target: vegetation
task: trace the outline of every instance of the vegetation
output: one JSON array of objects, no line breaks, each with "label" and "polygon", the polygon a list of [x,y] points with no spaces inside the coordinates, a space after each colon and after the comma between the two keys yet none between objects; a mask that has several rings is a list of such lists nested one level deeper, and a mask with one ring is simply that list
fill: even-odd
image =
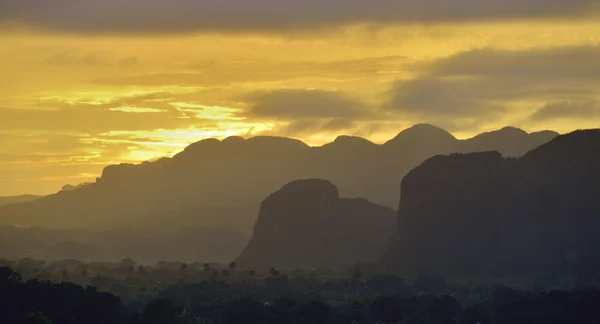
[{"label": "vegetation", "polygon": [[0,303],[0,322],[7,323],[180,323],[184,324],[201,323],[222,324],[237,323],[277,324],[328,323],[438,323],[443,324],[482,323],[600,323],[600,311],[596,307],[600,302],[600,292],[591,281],[579,282],[574,278],[549,278],[527,282],[523,280],[514,281],[506,285],[496,285],[487,280],[464,282],[423,275],[411,279],[384,273],[372,266],[363,265],[344,271],[323,270],[239,269],[235,263],[223,264],[189,264],[161,262],[151,267],[137,265],[129,259],[113,264],[103,263],[87,264],[73,260],[52,263],[22,258],[19,262],[0,261],[0,299],[5,302]]}]

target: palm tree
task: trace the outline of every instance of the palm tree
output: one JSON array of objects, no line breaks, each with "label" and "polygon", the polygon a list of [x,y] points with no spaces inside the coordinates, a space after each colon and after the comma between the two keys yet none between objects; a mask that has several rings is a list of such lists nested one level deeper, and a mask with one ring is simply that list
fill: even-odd
[{"label": "palm tree", "polygon": [[228,266],[230,269],[234,269],[238,266],[237,265],[235,261],[230,261],[228,265]]},{"label": "palm tree", "polygon": [[211,273],[210,279],[214,282],[216,282],[218,279],[219,275],[218,271],[212,271],[212,275]]},{"label": "palm tree", "polygon": [[281,275],[281,272],[277,269],[273,267],[269,269],[269,272],[272,276],[277,277]]},{"label": "palm tree", "polygon": [[254,292],[254,278],[256,273],[255,270],[249,270],[248,273],[249,278],[250,276],[250,281],[252,293]]},{"label": "palm tree", "polygon": [[356,294],[358,297],[359,293],[359,287],[362,274],[361,270],[359,266],[355,266],[353,270],[352,271],[352,280],[355,281],[356,281],[356,287],[357,291]]},{"label": "palm tree", "polygon": [[205,273],[206,272],[211,270],[211,266],[210,263],[205,263],[203,264],[204,268]]}]

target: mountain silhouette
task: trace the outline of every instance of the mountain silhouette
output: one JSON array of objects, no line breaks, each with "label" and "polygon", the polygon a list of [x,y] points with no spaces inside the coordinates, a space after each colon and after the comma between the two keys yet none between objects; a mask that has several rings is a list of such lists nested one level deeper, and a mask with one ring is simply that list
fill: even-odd
[{"label": "mountain silhouette", "polygon": [[0,197],[0,207],[6,205],[19,203],[23,203],[35,200],[40,198],[43,196],[33,195],[20,195],[18,196],[8,196]]},{"label": "mountain silhouette", "polygon": [[341,268],[350,266],[360,261],[371,262],[379,260],[382,252],[394,232],[395,212],[390,208],[379,206],[362,199],[340,198],[337,188],[329,181],[317,179],[296,180],[284,186],[262,202],[257,222],[254,227],[254,232],[250,241],[236,261],[243,266],[273,266],[281,268]]},{"label": "mountain silhouette", "polygon": [[[382,261],[395,271],[449,275],[516,275],[548,273],[584,275],[598,272],[600,268],[600,217],[600,180],[600,130],[580,130],[558,137],[518,158],[506,158],[497,152],[491,152],[437,156],[427,160],[404,177],[398,215],[397,231]],[[520,133],[514,129],[504,135],[511,137]],[[481,135],[482,142],[489,140],[487,135]]]},{"label": "mountain silhouette", "polygon": [[427,124],[420,124],[403,131],[386,143],[379,145],[357,137],[341,136],[331,143],[318,147],[311,147],[298,140],[286,138],[261,136],[248,139],[232,137],[223,140],[207,139],[192,144],[171,158],[137,164],[123,164],[107,166],[96,182],[67,191],[62,191],[25,204],[9,205],[0,208],[0,224],[40,226],[46,228],[79,228],[110,229],[133,227],[145,230],[175,230],[191,226],[214,227],[236,227],[250,234],[261,201],[268,195],[294,179],[325,179],[335,183],[343,197],[362,197],[377,204],[397,209],[401,179],[407,172],[431,156],[459,152],[498,150],[509,157],[521,155],[556,136],[554,132],[529,134],[506,129],[487,134],[483,140],[480,136],[460,141],[444,130]]},{"label": "mountain silhouette", "polygon": [[127,258],[131,258],[143,264],[154,264],[160,261],[192,262],[196,261],[225,263],[234,259],[244,247],[248,240],[246,234],[227,228],[189,228],[176,231],[153,232],[136,229],[122,229],[105,231],[61,229],[46,229],[37,227],[19,228],[12,226],[0,226],[0,257],[4,258],[15,259],[26,257],[48,261],[58,261],[68,259],[76,259],[86,262],[100,261],[111,262]]}]

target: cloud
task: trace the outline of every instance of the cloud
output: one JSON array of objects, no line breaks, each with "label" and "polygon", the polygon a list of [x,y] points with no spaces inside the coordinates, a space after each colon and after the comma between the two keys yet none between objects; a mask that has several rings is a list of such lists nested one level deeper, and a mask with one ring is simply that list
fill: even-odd
[{"label": "cloud", "polygon": [[350,98],[340,92],[335,91],[313,90],[284,89],[271,91],[258,91],[242,97],[248,104],[248,108],[241,112],[250,120],[266,120],[275,121],[275,128],[259,132],[254,132],[253,135],[265,135],[299,137],[317,137],[327,134],[346,132],[354,128],[360,123],[376,117],[373,113],[372,108],[361,102]]},{"label": "cloud", "polygon": [[112,59],[108,57],[107,53],[99,51],[88,53],[83,53],[84,51],[73,49],[69,49],[54,53],[46,57],[42,60],[42,64],[55,67],[64,68],[71,67],[80,68],[84,67],[93,68],[104,68],[113,66],[117,66],[123,69],[131,68],[132,67],[139,63],[139,59],[132,56],[119,59]]},{"label": "cloud", "polygon": [[313,62],[309,61],[291,62],[274,62],[269,60],[241,59],[204,62],[192,62],[176,68],[184,70],[184,72],[164,72],[124,75],[96,78],[89,81],[93,84],[113,86],[164,86],[168,85],[187,86],[217,86],[230,85],[234,83],[254,83],[306,79],[339,80],[372,76],[378,73],[396,69],[410,62],[408,57],[397,55],[390,55],[348,60],[341,60],[326,62]]},{"label": "cloud", "polygon": [[215,121],[210,119],[188,118],[187,114],[178,110],[167,102],[161,101],[163,99],[169,99],[169,95],[162,93],[152,93],[144,95],[120,97],[106,102],[95,102],[82,99],[73,101],[62,98],[40,100],[38,109],[24,109],[0,107],[0,129],[12,131],[34,131],[77,132],[94,134],[118,130],[126,130],[130,131],[172,128],[186,128],[191,126],[204,127],[215,127]]},{"label": "cloud", "polygon": [[359,118],[367,115],[367,107],[360,102],[349,98],[338,92],[330,91],[314,90],[282,89],[284,90],[266,91],[258,91],[244,97],[244,99],[251,105],[246,114],[255,117],[263,117],[288,119],[301,118],[333,118],[337,117],[350,118]]},{"label": "cloud", "polygon": [[248,104],[248,108],[241,113],[251,120],[269,120],[281,123],[278,127],[266,133],[274,135],[296,136],[318,132],[327,132],[344,130],[353,127],[357,121],[367,120],[374,117],[372,110],[367,104],[351,98],[340,92],[335,91],[288,89],[269,91],[259,91],[246,95],[241,98]]},{"label": "cloud", "polygon": [[118,65],[119,67],[124,68],[129,68],[139,63],[139,59],[135,57],[130,57],[123,59],[119,60]]},{"label": "cloud", "polygon": [[0,132],[0,186],[5,194],[9,195],[27,193],[34,193],[45,194],[58,191],[66,183],[75,184],[88,181],[93,181],[101,172],[105,165],[127,161],[132,151],[132,147],[136,147],[140,150],[144,150],[146,139],[139,139],[127,137],[109,138],[116,141],[88,141],[85,134],[59,134],[52,132],[41,133],[27,132]]},{"label": "cloud", "polygon": [[590,104],[600,97],[600,46],[575,46],[558,48],[517,51],[509,51],[486,49],[464,52],[426,64],[420,64],[412,67],[421,74],[414,79],[397,83],[390,92],[390,99],[385,108],[390,111],[418,118],[422,121],[432,122],[448,128],[466,128],[515,113],[515,107],[523,108],[526,102],[530,110],[538,103],[545,103],[540,111],[533,114],[532,119],[537,121],[554,116],[576,117],[589,115],[595,110]]},{"label": "cloud", "polygon": [[70,51],[64,51],[62,52],[56,53],[47,57],[43,62],[48,65],[61,67],[70,66],[85,66],[94,67],[103,66],[109,63],[107,61],[100,53],[96,53],[85,55],[78,55]]},{"label": "cloud", "polygon": [[549,103],[538,110],[531,116],[531,120],[536,121],[543,121],[555,119],[568,119],[572,118],[577,119],[600,118],[600,101],[596,100],[586,100],[584,101],[570,101]]},{"label": "cloud", "polygon": [[600,53],[600,46],[571,46],[546,49],[538,49],[522,51],[517,51],[482,49],[460,53],[451,57],[437,61],[428,68],[440,76],[472,76],[501,77],[524,77],[536,79],[549,77],[556,78],[598,79],[600,72],[600,61],[597,57]]},{"label": "cloud", "polygon": [[499,20],[530,18],[564,18],[581,16],[592,10],[590,0],[423,0],[419,1],[405,0],[306,0],[302,1],[290,0],[232,0],[210,1],[184,0],[132,0],[128,1],[112,0],[58,0],[50,1],[28,0],[0,0],[0,22],[24,22],[41,28],[76,33],[152,33],[187,32],[206,30],[262,31],[295,28],[310,28],[329,25],[368,22],[382,23],[399,22],[438,22],[494,19]]}]

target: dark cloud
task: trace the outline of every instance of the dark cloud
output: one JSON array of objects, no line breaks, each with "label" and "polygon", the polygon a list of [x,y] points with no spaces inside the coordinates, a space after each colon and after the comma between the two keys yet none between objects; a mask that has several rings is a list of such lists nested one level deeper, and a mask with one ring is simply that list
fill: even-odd
[{"label": "dark cloud", "polygon": [[272,130],[260,133],[260,135],[271,135],[291,137],[314,135],[316,133],[337,132],[349,129],[356,125],[355,121],[343,118],[335,118],[333,119],[309,119],[291,120],[288,124],[274,128]]},{"label": "dark cloud", "polygon": [[360,118],[368,114],[367,106],[360,102],[346,97],[344,94],[338,92],[318,90],[311,90],[285,89],[284,90],[268,91],[259,91],[243,97],[251,105],[246,114],[255,117],[264,117],[281,119],[308,118],[334,118],[338,117],[347,118]]},{"label": "dark cloud", "polygon": [[153,73],[99,78],[90,80],[90,83],[113,86],[164,86],[168,85],[187,86],[218,86],[229,85],[233,83],[282,81],[299,79],[346,80],[350,78],[373,76],[379,72],[392,70],[411,62],[408,57],[397,55],[372,57],[350,60],[343,60],[327,62],[287,62],[283,63],[261,60],[229,60],[193,63],[179,68],[184,68],[187,72]]},{"label": "dark cloud", "polygon": [[542,121],[554,119],[561,119],[596,118],[600,117],[600,101],[594,100],[587,100],[583,101],[571,101],[551,103],[546,104],[545,106],[538,110],[531,116],[531,120],[536,121]]},{"label": "dark cloud", "polygon": [[96,53],[85,55],[78,55],[69,51],[64,51],[49,56],[42,62],[48,65],[63,67],[68,66],[87,66],[92,67],[103,66],[109,63],[107,61],[100,53]]},{"label": "dark cloud", "polygon": [[135,57],[129,57],[118,60],[112,60],[107,57],[105,53],[98,52],[83,54],[73,50],[67,50],[55,53],[45,58],[42,63],[47,65],[59,67],[67,67],[71,66],[78,67],[102,67],[106,67],[114,65],[123,68],[128,68],[135,65],[140,61]]},{"label": "dark cloud", "polygon": [[394,90],[394,96],[392,100],[391,106],[396,107],[400,110],[417,115],[425,115],[430,114],[441,115],[445,118],[455,116],[477,116],[483,114],[487,114],[492,110],[501,110],[502,106],[489,102],[489,91],[486,91],[489,85],[481,82],[479,79],[447,79],[435,76],[430,77],[424,77],[399,84]]},{"label": "dark cloud", "polygon": [[[399,83],[391,90],[389,104],[385,107],[390,111],[416,117],[423,121],[432,122],[449,128],[456,127],[470,127],[512,111],[515,102],[541,102],[561,104],[549,104],[534,115],[535,120],[557,115],[559,111],[571,111],[564,115],[572,117],[585,115],[594,109],[588,107],[590,100],[600,97],[600,46],[580,46],[522,51],[505,51],[485,49],[465,52],[424,65],[414,66],[422,74],[414,79]],[[576,102],[585,104],[570,104]]]},{"label": "dark cloud", "polygon": [[357,22],[434,22],[474,20],[571,17],[583,15],[592,3],[588,0],[416,0],[301,0],[231,0],[209,1],[185,0],[132,0],[128,1],[114,0],[56,0],[50,1],[28,0],[0,0],[0,22],[23,21],[42,28],[77,33],[149,33],[187,32],[203,30],[280,30],[288,28],[307,28]]},{"label": "dark cloud", "polygon": [[598,58],[600,54],[600,46],[578,46],[576,47],[563,47],[547,49],[541,49],[522,51],[506,51],[487,49],[475,50],[461,53],[445,59],[438,60],[428,68],[440,76],[474,76],[520,78],[525,77],[533,79],[550,77],[564,79],[574,78],[581,79],[597,79],[600,74],[600,62]]},{"label": "dark cloud", "polygon": [[249,108],[242,113],[250,119],[258,119],[275,120],[286,124],[275,129],[271,133],[286,136],[298,136],[302,134],[343,130],[353,127],[357,121],[369,120],[375,116],[369,106],[356,100],[350,98],[339,92],[318,90],[283,89],[283,90],[254,92],[241,98],[249,104]]}]

